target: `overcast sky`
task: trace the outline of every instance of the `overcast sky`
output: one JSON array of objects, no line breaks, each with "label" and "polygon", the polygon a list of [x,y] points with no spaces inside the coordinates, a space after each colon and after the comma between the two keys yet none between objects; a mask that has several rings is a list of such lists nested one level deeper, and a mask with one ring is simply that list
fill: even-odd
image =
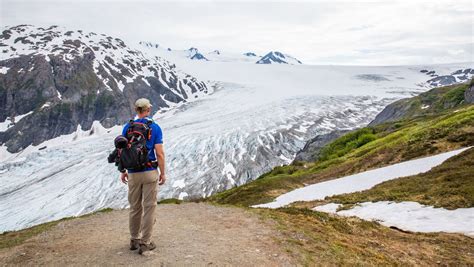
[{"label": "overcast sky", "polygon": [[186,49],[194,45],[204,52],[216,49],[241,53],[251,51],[262,54],[274,49],[294,56],[307,64],[394,65],[443,63],[474,61],[474,9],[472,0],[408,1],[302,1],[295,2],[243,1],[114,1],[107,0],[97,1],[12,1],[0,0],[0,23],[1,27],[22,24],[31,24],[39,26],[58,25],[70,28],[103,33],[124,39],[128,43],[142,41],[155,42],[174,49]]}]

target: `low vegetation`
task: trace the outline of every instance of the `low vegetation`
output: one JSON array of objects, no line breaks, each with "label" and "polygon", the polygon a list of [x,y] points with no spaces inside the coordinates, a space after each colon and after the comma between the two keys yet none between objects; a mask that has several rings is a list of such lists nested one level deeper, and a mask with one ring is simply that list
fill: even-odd
[{"label": "low vegetation", "polygon": [[380,201],[413,201],[432,206],[450,209],[465,208],[474,207],[474,147],[456,156],[447,160],[442,164],[425,173],[393,180],[387,181],[367,190],[348,194],[344,194],[326,198],[325,202],[334,202],[346,205],[369,201],[373,202]]},{"label": "low vegetation", "polygon": [[343,218],[307,209],[289,208],[282,208],[277,210],[265,209],[251,209],[251,211],[259,214],[262,218],[274,221],[281,235],[276,238],[287,252],[296,258],[302,265],[309,266],[321,265],[326,266],[338,265],[355,266],[385,266],[390,265],[394,266],[413,265],[432,266],[436,265],[449,266],[469,266],[474,264],[474,239],[458,234],[446,234],[438,233],[428,234],[403,232],[383,226],[375,222],[365,221],[354,217],[350,218]]},{"label": "low vegetation", "polygon": [[158,201],[158,204],[180,204],[184,201],[182,200],[181,200],[174,198],[168,198],[170,199],[165,199]]}]

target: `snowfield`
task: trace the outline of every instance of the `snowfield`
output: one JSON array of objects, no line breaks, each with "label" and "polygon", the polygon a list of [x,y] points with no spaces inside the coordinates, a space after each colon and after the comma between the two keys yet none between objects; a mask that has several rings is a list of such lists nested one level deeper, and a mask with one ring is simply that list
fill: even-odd
[{"label": "snowfield", "polygon": [[393,226],[404,230],[420,232],[437,232],[462,233],[474,237],[474,208],[461,208],[453,210],[447,210],[443,208],[436,208],[429,206],[422,205],[416,202],[402,202],[398,203],[387,201],[382,201],[378,202],[363,202],[348,210],[335,211],[340,205],[332,203],[316,207],[313,210],[331,213],[335,213],[342,216],[355,216],[367,220],[374,220],[386,226]]},{"label": "snowfield", "polygon": [[[318,134],[323,134],[335,129],[350,129],[366,125],[388,104],[400,98],[418,94],[429,89],[424,83],[429,77],[419,71],[427,66],[373,67],[286,65],[268,65],[245,62],[223,62],[197,61],[169,55],[165,58],[176,64],[178,68],[213,86],[214,93],[154,115],[154,119],[162,127],[167,165],[167,183],[159,188],[159,198],[199,198],[248,182],[276,166],[290,163],[297,151],[303,147],[306,141]],[[107,207],[118,208],[127,208],[127,187],[118,181],[119,174],[115,167],[106,161],[107,155],[113,148],[113,140],[120,132],[120,125],[107,130],[95,122],[92,131],[78,127],[78,131],[70,135],[55,138],[37,146],[31,146],[16,154],[9,154],[4,147],[0,147],[0,232],[19,229],[69,216],[76,216]],[[428,67],[440,73],[448,74],[458,69],[465,68],[470,64],[452,64]],[[154,57],[154,52],[144,51]]]}]

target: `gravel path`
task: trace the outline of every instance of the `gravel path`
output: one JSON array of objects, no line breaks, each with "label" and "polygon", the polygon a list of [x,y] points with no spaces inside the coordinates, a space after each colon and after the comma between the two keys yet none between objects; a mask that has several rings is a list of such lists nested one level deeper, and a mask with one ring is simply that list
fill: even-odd
[{"label": "gravel path", "polygon": [[294,265],[294,261],[280,249],[277,241],[279,233],[273,226],[272,221],[263,221],[251,212],[239,208],[215,206],[203,203],[187,203],[182,205],[168,204],[158,206],[157,219],[153,239],[157,245],[157,249],[142,255],[128,249],[129,238],[128,227],[128,210],[119,210],[66,221],[60,223],[52,229],[37,236],[16,247],[0,250],[0,265],[96,265],[127,265],[180,266],[186,265],[249,266],[283,266]]}]

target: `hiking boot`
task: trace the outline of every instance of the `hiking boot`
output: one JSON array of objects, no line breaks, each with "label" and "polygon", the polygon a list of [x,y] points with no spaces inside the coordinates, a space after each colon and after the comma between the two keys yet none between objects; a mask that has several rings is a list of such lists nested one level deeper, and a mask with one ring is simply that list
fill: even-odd
[{"label": "hiking boot", "polygon": [[140,246],[140,240],[138,239],[131,239],[130,242],[130,250],[135,250],[139,248]]},{"label": "hiking boot", "polygon": [[156,246],[154,242],[150,242],[149,244],[141,243],[139,247],[138,253],[141,254],[144,252],[153,250],[157,247]]}]

